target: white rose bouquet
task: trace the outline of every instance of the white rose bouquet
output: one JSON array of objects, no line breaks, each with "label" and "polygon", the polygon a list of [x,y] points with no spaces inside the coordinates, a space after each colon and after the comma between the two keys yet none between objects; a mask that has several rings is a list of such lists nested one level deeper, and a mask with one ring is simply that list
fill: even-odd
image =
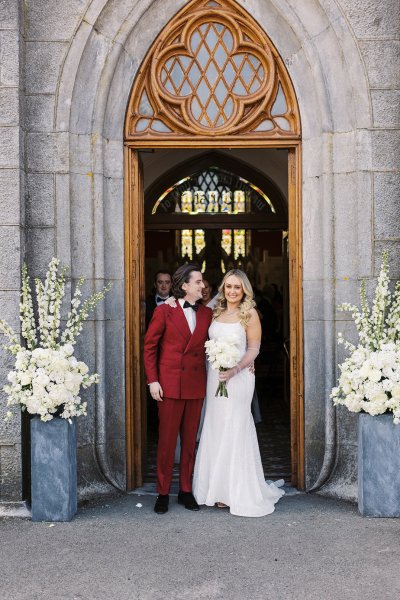
[{"label": "white rose bouquet", "polygon": [[[7,406],[18,405],[29,413],[39,415],[42,421],[49,421],[56,415],[66,419],[86,414],[87,403],[81,400],[79,393],[81,387],[86,388],[99,381],[98,373],[90,375],[88,366],[73,356],[76,340],[89,313],[104,296],[110,286],[92,295],[81,304],[81,290],[84,280],[78,279],[64,331],[60,333],[61,317],[61,306],[65,290],[65,268],[58,274],[59,259],[53,258],[50,263],[45,282],[35,279],[35,286],[37,301],[37,319],[34,314],[32,295],[26,265],[22,268],[22,285],[20,309],[21,335],[25,342],[26,348],[18,343],[16,334],[5,321],[0,320],[0,331],[9,341],[2,347],[16,357],[14,369],[8,374],[8,383],[3,389],[8,396]],[[13,413],[8,410],[6,418],[10,418]]]},{"label": "white rose bouquet", "polygon": [[[206,341],[205,343],[206,353],[212,370],[225,371],[237,365],[240,358],[240,352],[239,348],[240,340],[238,336],[234,335],[230,335]],[[216,391],[216,396],[221,396],[228,397],[227,382],[223,381],[220,381]]]},{"label": "white rose bouquet", "polygon": [[357,347],[347,341],[339,334],[338,339],[351,353],[340,366],[339,386],[332,389],[331,397],[335,405],[343,404],[352,412],[363,411],[375,415],[392,412],[395,424],[400,424],[400,281],[396,283],[393,294],[389,291],[388,256],[384,253],[379,277],[372,308],[370,309],[366,295],[365,280],[360,287],[361,308],[347,304],[339,306],[340,310],[351,311],[359,334],[359,343]]}]

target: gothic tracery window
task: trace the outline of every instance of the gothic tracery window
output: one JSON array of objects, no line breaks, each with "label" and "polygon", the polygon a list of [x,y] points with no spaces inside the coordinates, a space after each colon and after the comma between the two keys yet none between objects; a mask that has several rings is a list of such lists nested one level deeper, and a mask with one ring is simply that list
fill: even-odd
[{"label": "gothic tracery window", "polygon": [[254,137],[300,137],[297,107],[293,90],[285,68],[273,45],[258,24],[239,6],[231,0],[199,1],[190,3],[171,20],[163,34],[157,39],[142,66],[131,95],[128,111],[126,137],[146,139],[174,136],[250,135]]}]

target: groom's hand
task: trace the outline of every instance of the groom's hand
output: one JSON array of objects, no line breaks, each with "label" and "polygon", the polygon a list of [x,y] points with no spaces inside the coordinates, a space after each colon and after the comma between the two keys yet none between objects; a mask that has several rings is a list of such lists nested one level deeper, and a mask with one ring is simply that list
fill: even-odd
[{"label": "groom's hand", "polygon": [[163,391],[161,386],[158,382],[154,382],[149,385],[150,394],[154,400],[159,401],[159,402],[163,401]]}]

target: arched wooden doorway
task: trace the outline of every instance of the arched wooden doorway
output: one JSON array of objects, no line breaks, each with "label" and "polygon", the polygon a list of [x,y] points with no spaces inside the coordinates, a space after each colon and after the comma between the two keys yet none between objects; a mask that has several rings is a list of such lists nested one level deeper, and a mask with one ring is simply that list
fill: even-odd
[{"label": "arched wooden doorway", "polygon": [[142,485],[143,469],[143,439],[145,434],[144,387],[142,360],[142,343],[144,328],[144,195],[139,150],[151,148],[286,148],[288,152],[288,199],[290,318],[290,383],[292,462],[292,484],[302,488],[304,484],[303,346],[302,333],[300,149],[300,122],[295,93],[282,60],[271,42],[252,17],[232,0],[193,0],[173,18],[152,45],[135,79],[128,106],[125,124],[125,226],[126,400],[127,468],[127,489]]}]

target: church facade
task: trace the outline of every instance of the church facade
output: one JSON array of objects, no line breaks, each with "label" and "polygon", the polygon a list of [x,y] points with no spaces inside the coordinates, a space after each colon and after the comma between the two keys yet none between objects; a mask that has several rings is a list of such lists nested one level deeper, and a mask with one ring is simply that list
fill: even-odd
[{"label": "church facade", "polygon": [[[209,273],[238,263],[254,271],[259,286],[281,276],[287,312],[285,345],[289,411],[292,483],[299,488],[351,500],[357,497],[357,416],[334,408],[329,396],[342,355],[335,342],[339,331],[354,339],[354,324],[336,306],[342,302],[358,302],[359,283],[365,278],[370,292],[375,285],[383,251],[388,250],[391,277],[400,278],[399,125],[399,10],[397,1],[355,0],[72,0],[68,2],[0,0],[0,315],[18,331],[20,275],[24,260],[32,277],[44,277],[50,259],[56,255],[69,269],[69,294],[80,275],[85,277],[85,294],[112,282],[114,287],[84,327],[76,353],[101,375],[100,385],[87,390],[88,416],[78,420],[78,473],[81,494],[100,493],[114,487],[124,491],[142,485],[146,478],[146,405],[141,358],[144,318],[144,300],[152,270],[175,267],[176,255],[203,260],[206,246],[219,249],[218,262],[211,265],[214,251],[207,255]],[[0,392],[0,502],[21,501],[29,496],[29,420],[17,416],[5,423],[5,395]],[[289,244],[276,262],[270,258],[277,232]],[[0,351],[0,384],[5,384],[12,362]],[[157,232],[173,232],[162,253],[153,234]],[[203,188],[181,187],[194,174],[202,179]],[[182,204],[166,203],[178,188]],[[210,180],[219,175],[225,189]]]}]

